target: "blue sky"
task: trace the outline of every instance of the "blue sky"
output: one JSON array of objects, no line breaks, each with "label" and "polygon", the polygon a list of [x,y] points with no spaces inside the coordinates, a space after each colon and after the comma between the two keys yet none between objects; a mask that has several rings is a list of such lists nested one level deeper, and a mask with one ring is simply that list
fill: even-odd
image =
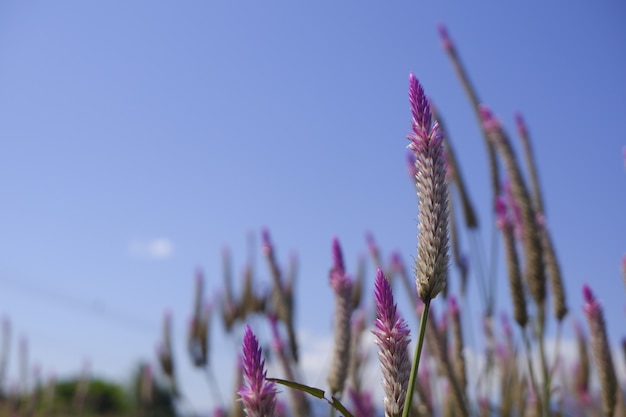
[{"label": "blue sky", "polygon": [[[489,185],[484,143],[470,107],[437,36],[437,23],[445,22],[483,102],[489,105],[514,137],[513,113],[520,110],[528,123],[543,189],[548,221],[566,281],[571,316],[581,318],[581,285],[588,282],[604,305],[613,341],[624,337],[625,292],[621,281],[620,260],[626,249],[626,174],[622,157],[626,103],[625,6],[617,2],[514,2],[271,2],[8,2],[0,4],[0,314],[10,317],[16,338],[26,336],[31,344],[31,358],[61,375],[78,370],[84,358],[89,358],[96,373],[122,378],[139,358],[152,358],[164,310],[173,312],[181,374],[193,400],[200,407],[211,405],[203,380],[190,370],[184,352],[184,327],[191,310],[194,270],[202,267],[212,291],[221,285],[221,249],[230,246],[237,274],[248,260],[247,235],[268,226],[283,265],[296,252],[300,262],[297,323],[314,339],[329,336],[333,297],[327,283],[332,235],[340,237],[349,269],[354,272],[358,255],[366,254],[365,232],[372,231],[386,258],[395,249],[409,262],[416,250],[417,199],[406,173],[406,135],[409,128],[408,73],[414,71],[442,112],[479,214],[485,245],[490,239]],[[239,340],[223,336],[216,321],[212,347],[220,371],[229,372]],[[259,285],[270,281],[262,258],[254,262]],[[508,288],[501,274],[498,310],[508,307]],[[370,289],[375,274],[369,265]],[[10,375],[18,376],[15,362]]]}]

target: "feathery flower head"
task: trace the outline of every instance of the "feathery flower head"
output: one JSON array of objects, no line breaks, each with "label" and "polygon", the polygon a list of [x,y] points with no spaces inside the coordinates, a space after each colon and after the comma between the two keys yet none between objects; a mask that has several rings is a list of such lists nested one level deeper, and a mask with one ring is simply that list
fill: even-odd
[{"label": "feathery flower head", "polygon": [[443,143],[443,137],[437,122],[432,123],[432,117],[429,104],[422,87],[416,77],[411,73],[409,79],[409,96],[413,118],[412,123],[412,133],[407,137],[410,141],[409,148],[414,152],[416,159],[416,186],[419,199],[419,209],[418,220],[419,238],[415,268],[418,295],[423,301],[433,298],[445,288],[449,257],[448,216],[448,192],[446,180],[446,166]]},{"label": "feathery flower head", "polygon": [[398,313],[394,300],[391,287],[381,269],[378,267],[375,285],[375,296],[377,316],[372,332],[377,338],[376,343],[379,347],[379,355],[383,377],[383,386],[385,393],[384,404],[386,416],[400,416],[404,407],[411,365],[408,356],[409,332],[407,324]]},{"label": "feathery flower head", "polygon": [[588,322],[591,345],[597,368],[601,388],[603,412],[608,416],[612,416],[616,405],[618,389],[617,379],[609,345],[602,309],[600,304],[594,296],[588,285],[583,285],[583,292],[584,302],[583,310]]},{"label": "feathery flower head", "polygon": [[438,30],[440,38],[442,42],[442,47],[447,51],[451,51],[453,48],[453,44],[449,36],[446,26],[442,23],[441,23],[439,24],[438,25]]},{"label": "feathery flower head", "polygon": [[256,337],[249,326],[246,326],[243,343],[242,366],[243,364],[243,383],[238,391],[248,417],[267,417],[274,416],[277,389],[275,383],[266,380],[265,362],[262,358],[262,350]]},{"label": "feathery flower head", "polygon": [[334,289],[335,297],[334,330],[334,343],[333,354],[328,379],[331,394],[339,397],[344,390],[350,356],[350,321],[352,313],[352,295],[353,283],[351,279],[345,272],[339,244],[336,238],[333,241],[333,261],[334,265],[330,272],[329,277],[330,286]]},{"label": "feathery flower head", "polygon": [[333,255],[333,266],[330,271],[329,278],[330,285],[337,294],[343,294],[347,296],[349,295],[352,287],[352,281],[345,272],[342,251],[338,239],[334,236],[332,249]]}]

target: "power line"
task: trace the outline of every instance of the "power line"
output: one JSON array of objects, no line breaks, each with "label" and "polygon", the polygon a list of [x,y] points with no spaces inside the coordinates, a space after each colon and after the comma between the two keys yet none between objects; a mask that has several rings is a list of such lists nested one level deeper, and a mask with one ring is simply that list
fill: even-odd
[{"label": "power line", "polygon": [[5,271],[0,272],[0,283],[8,285],[31,296],[35,296],[64,307],[64,308],[89,314],[95,318],[106,321],[119,327],[134,332],[138,331],[155,336],[159,334],[159,326],[155,323],[129,314],[124,312],[111,310],[105,303],[100,300],[95,299],[90,301],[82,299],[76,296],[64,291],[55,290],[37,283],[33,280],[23,278],[23,273],[18,279],[12,276],[18,275]]}]

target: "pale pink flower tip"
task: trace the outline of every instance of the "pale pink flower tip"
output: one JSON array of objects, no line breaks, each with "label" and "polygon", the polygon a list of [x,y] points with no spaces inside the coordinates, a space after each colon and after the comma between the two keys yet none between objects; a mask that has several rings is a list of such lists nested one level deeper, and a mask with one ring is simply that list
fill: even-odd
[{"label": "pale pink flower tip", "polygon": [[333,237],[332,247],[333,255],[333,271],[334,271],[340,274],[344,274],[345,270],[342,251],[339,241],[337,237]]},{"label": "pale pink flower tip", "polygon": [[583,287],[583,295],[584,301],[583,310],[586,315],[590,316],[594,316],[598,314],[601,314],[600,309],[600,304],[595,297],[591,290],[589,286],[585,284]]},{"label": "pale pink flower tip", "polygon": [[479,107],[479,112],[483,125],[484,129],[490,131],[495,130],[501,126],[497,118],[493,114],[488,106],[481,104]]}]

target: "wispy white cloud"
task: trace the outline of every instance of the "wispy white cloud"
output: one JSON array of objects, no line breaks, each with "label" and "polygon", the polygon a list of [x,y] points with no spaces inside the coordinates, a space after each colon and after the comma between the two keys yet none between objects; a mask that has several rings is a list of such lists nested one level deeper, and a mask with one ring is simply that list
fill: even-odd
[{"label": "wispy white cloud", "polygon": [[154,259],[165,259],[169,258],[173,255],[174,249],[173,243],[167,238],[159,237],[161,238],[149,239],[134,239],[129,242],[128,247],[128,252],[132,257]]}]

